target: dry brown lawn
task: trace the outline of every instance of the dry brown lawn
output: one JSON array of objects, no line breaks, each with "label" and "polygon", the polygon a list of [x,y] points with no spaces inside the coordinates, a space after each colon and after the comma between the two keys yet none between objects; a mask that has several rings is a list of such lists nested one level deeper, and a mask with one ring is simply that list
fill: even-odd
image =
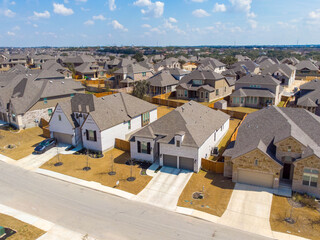
[{"label": "dry brown lawn", "polygon": [[[287,198],[273,195],[273,199],[270,217],[270,222],[272,230],[285,233],[289,233],[306,238],[313,239],[320,239],[320,213],[316,210],[306,207],[298,208],[291,208],[291,206],[288,202]],[[285,218],[290,217],[291,209],[292,209],[292,218],[296,221],[294,224],[290,224],[284,221]]]},{"label": "dry brown lawn", "polygon": [[246,113],[250,113],[258,111],[259,109],[254,108],[242,107],[227,107],[227,110],[242,112]]},{"label": "dry brown lawn", "polygon": [[157,117],[158,119],[167,114],[173,110],[175,109],[175,108],[164,106],[159,106],[157,110]]},{"label": "dry brown lawn", "polygon": [[[221,217],[225,211],[228,205],[235,184],[229,179],[222,176],[224,175],[208,172],[206,172],[201,170],[198,174],[193,174],[191,178],[180,196],[178,203],[178,206],[195,209],[211,214]],[[204,198],[200,200],[196,200],[191,197],[194,192],[201,192],[204,188]]]},{"label": "dry brown lawn", "polygon": [[[6,130],[0,129],[0,154],[2,154],[15,160],[18,160],[31,154],[34,150],[34,149],[37,145],[39,143],[45,139],[42,135],[42,129],[38,127],[35,127],[17,132]],[[13,149],[6,149],[5,147],[10,144],[11,145],[13,144],[17,147]]]},{"label": "dry brown lawn", "polygon": [[34,240],[38,238],[46,232],[33,226],[16,219],[10,216],[4,215],[5,214],[0,214],[0,225],[6,228],[9,228],[16,231],[17,232],[7,239],[10,240],[22,240],[20,239],[27,240]]},{"label": "dry brown lawn", "polygon": [[[141,168],[137,165],[132,167],[133,171],[133,176],[137,179],[132,182],[128,182],[127,178],[131,176],[130,174],[131,170],[131,166],[126,165],[125,162],[130,159],[130,154],[121,150],[117,149],[113,149],[104,153],[104,158],[94,159],[89,157],[89,165],[92,169],[88,171],[84,171],[83,168],[87,166],[87,156],[83,155],[59,155],[60,160],[64,165],[56,167],[53,165],[57,162],[58,158],[57,156],[50,160],[48,162],[41,166],[41,168],[89,181],[99,182],[103,185],[111,187],[115,187],[118,180],[120,184],[117,188],[134,194],[138,194],[142,190],[143,190],[148,183],[153,177],[148,176],[144,176],[140,175]],[[112,162],[114,158],[114,172],[115,170],[117,175],[111,176],[107,173],[112,170]]]}]

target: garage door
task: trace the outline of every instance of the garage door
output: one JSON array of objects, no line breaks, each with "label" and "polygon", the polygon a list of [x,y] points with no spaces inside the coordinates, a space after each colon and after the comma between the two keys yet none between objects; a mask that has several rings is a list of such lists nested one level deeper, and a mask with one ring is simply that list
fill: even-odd
[{"label": "garage door", "polygon": [[183,157],[179,157],[179,168],[181,169],[185,169],[189,170],[194,171],[194,159],[190,158]]},{"label": "garage door", "polygon": [[271,188],[273,187],[273,176],[272,174],[268,174],[257,172],[245,170],[241,169],[242,170],[238,170],[238,182],[241,183],[249,184],[254,185]]},{"label": "garage door", "polygon": [[54,132],[53,136],[55,137],[58,142],[59,143],[63,143],[72,145],[72,138],[73,136],[71,135],[62,133]]},{"label": "garage door", "polygon": [[163,165],[165,166],[177,168],[177,158],[176,156],[168,155],[164,154],[163,157]]}]

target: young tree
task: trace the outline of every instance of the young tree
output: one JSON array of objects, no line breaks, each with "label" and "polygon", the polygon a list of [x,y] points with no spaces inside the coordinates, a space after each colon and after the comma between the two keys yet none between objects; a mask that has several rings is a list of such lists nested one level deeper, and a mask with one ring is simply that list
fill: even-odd
[{"label": "young tree", "polygon": [[143,54],[141,52],[137,52],[132,58],[134,58],[137,62],[141,62],[144,61]]},{"label": "young tree", "polygon": [[132,95],[141,99],[143,99],[144,95],[146,95],[149,89],[149,83],[145,80],[143,81],[139,81],[134,84]]}]

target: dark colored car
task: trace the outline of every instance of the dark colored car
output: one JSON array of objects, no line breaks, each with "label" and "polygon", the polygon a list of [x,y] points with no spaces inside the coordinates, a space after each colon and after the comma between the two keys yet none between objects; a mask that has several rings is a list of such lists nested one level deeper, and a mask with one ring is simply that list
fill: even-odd
[{"label": "dark colored car", "polygon": [[47,139],[41,142],[34,150],[35,153],[40,154],[55,146],[56,144],[56,140],[54,138],[51,138]]}]

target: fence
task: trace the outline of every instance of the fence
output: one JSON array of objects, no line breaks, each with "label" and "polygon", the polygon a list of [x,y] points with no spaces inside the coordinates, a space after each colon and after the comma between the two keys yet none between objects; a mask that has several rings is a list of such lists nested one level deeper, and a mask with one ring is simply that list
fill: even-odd
[{"label": "fence", "polygon": [[50,133],[49,126],[49,122],[42,118],[41,117],[40,124],[40,125],[43,131],[43,136],[46,138],[50,138],[51,134]]},{"label": "fence", "polygon": [[110,91],[112,92],[107,92],[95,93],[94,95],[98,98],[106,96],[111,95],[117,92],[113,91]]},{"label": "fence", "polygon": [[207,171],[208,171],[216,173],[223,173],[224,171],[224,162],[219,162],[210,160],[203,158],[202,157],[201,164],[201,168]]},{"label": "fence", "polygon": [[125,140],[117,139],[116,137],[115,142],[115,148],[125,151],[130,152],[130,142]]}]

